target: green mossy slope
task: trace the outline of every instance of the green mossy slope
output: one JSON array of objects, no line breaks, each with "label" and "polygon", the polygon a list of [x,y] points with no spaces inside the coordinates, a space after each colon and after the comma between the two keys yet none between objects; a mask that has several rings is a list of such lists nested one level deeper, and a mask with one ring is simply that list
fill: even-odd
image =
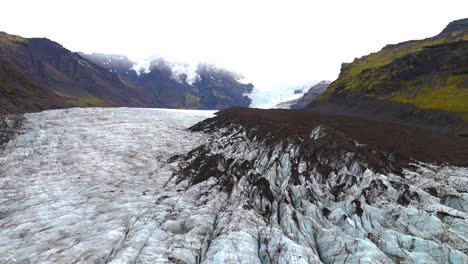
[{"label": "green mossy slope", "polygon": [[[380,51],[355,60],[349,64],[343,64],[339,78],[331,84],[329,88],[315,100],[320,101],[338,94],[359,94],[379,99],[411,104],[421,109],[434,109],[457,112],[468,112],[468,27],[460,21],[453,22],[440,34],[434,37],[422,40],[410,41],[394,45],[387,46]],[[458,23],[456,27],[451,26],[452,23]]]}]

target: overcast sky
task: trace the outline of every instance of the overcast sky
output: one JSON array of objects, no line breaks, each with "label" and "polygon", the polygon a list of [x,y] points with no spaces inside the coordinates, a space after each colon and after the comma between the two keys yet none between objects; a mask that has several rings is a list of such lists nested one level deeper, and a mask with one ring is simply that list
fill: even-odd
[{"label": "overcast sky", "polygon": [[176,0],[156,1],[116,1],[90,0],[70,1],[34,0],[28,1],[10,0],[1,2],[0,31],[30,37],[46,37],[58,42],[72,51],[97,52],[123,54],[135,59],[155,55],[169,59],[194,63],[200,61],[211,62],[243,74],[249,79],[263,87],[275,84],[298,83],[324,79],[333,80],[338,76],[341,63],[351,61],[355,58],[380,49],[386,44],[428,37],[437,34],[452,20],[468,17],[468,1],[446,0],[399,0],[339,1],[335,0],[311,1],[248,1],[196,0],[180,1]]}]

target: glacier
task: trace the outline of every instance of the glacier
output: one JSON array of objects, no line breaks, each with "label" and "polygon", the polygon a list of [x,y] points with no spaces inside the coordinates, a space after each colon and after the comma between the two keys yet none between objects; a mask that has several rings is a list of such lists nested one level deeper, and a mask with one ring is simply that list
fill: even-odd
[{"label": "glacier", "polygon": [[[252,102],[250,107],[267,109],[270,108],[277,108],[277,105],[284,102],[301,98],[312,86],[318,83],[318,81],[311,81],[297,84],[289,83],[284,83],[280,85],[276,84],[275,85],[271,84],[258,83],[254,82],[255,86],[254,90],[248,95]],[[295,93],[296,90],[301,90],[301,93]]]},{"label": "glacier", "polygon": [[[392,168],[392,159],[350,139],[323,125],[310,130],[309,137],[276,139],[233,122],[213,118],[213,111],[112,108],[72,108],[23,115],[20,122],[3,122],[16,132],[1,149],[0,163],[0,263],[468,263],[468,169],[415,162],[398,172]],[[388,160],[381,167],[379,161],[369,160],[366,153]]]},{"label": "glacier", "polygon": [[[176,190],[165,186],[172,174],[173,165],[167,163],[168,158],[177,154],[183,154],[204,141],[207,136],[188,132],[186,128],[212,115],[213,111],[168,110],[156,109],[102,109],[95,108],[77,109],[55,110],[25,115],[22,130],[16,138],[5,145],[0,161],[0,263],[106,263],[127,263],[137,259],[154,263],[159,258],[163,258],[172,238],[161,230],[163,221],[179,210],[178,206],[184,204]],[[167,240],[166,245],[161,240]]]}]

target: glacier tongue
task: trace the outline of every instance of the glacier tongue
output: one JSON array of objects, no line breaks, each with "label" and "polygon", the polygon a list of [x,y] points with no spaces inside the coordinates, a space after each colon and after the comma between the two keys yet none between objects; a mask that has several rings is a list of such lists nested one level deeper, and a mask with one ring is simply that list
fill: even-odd
[{"label": "glacier tongue", "polygon": [[94,109],[57,110],[25,115],[19,135],[3,147],[0,161],[0,263],[410,263],[468,263],[468,169],[437,166],[415,162],[402,168],[389,157],[360,144],[325,126],[315,128],[305,137],[276,139],[234,123],[206,120],[195,127],[199,132],[189,132],[186,128],[210,116],[213,112],[152,109]]}]

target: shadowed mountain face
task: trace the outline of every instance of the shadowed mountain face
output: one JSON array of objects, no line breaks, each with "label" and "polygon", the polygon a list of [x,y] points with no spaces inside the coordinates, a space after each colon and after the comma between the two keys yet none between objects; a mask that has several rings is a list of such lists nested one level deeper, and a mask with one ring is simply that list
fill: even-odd
[{"label": "shadowed mountain face", "polygon": [[231,106],[248,106],[251,102],[244,94],[251,92],[253,85],[238,83],[238,76],[225,70],[220,70],[213,67],[199,75],[200,83],[199,87],[188,84],[182,75],[174,77],[170,68],[162,63],[156,64],[148,73],[143,72],[139,76],[132,68],[134,63],[123,56],[98,54],[93,54],[85,57],[78,53],[72,53],[57,43],[44,38],[33,38],[29,39],[0,32],[0,114],[6,114],[39,111],[47,109],[62,108],[78,106],[102,106],[155,107],[205,109],[219,109]]},{"label": "shadowed mountain face", "polygon": [[343,64],[339,78],[331,84],[329,88],[306,108],[312,111],[360,116],[369,118],[382,119],[450,130],[452,132],[463,133],[468,127],[466,123],[468,116],[468,18],[450,23],[442,33],[434,37],[422,40],[410,41],[394,45],[388,45],[380,51],[358,59],[349,64]]},{"label": "shadowed mountain face", "polygon": [[35,38],[27,39],[0,32],[0,58],[1,62],[0,71],[0,90],[3,94],[1,113],[13,113],[35,111],[54,108],[59,108],[75,106],[145,106],[143,90],[129,84],[118,76],[80,56],[47,39],[41,39]]},{"label": "shadowed mountain face", "polygon": [[241,76],[231,72],[208,65],[199,65],[197,71],[199,78],[192,84],[199,90],[201,97],[200,104],[207,106],[207,109],[222,109],[232,105],[249,106],[252,101],[245,95],[252,92],[253,88],[253,84],[243,84],[237,81],[241,78]]},{"label": "shadowed mountain face", "polygon": [[130,84],[118,76],[80,56],[67,50],[57,43],[49,40],[36,38],[28,39],[0,32],[0,52],[1,56],[0,89],[4,95],[2,99],[2,113],[11,113],[35,111],[53,108],[59,108],[75,106],[145,106],[145,102],[142,89]]}]

